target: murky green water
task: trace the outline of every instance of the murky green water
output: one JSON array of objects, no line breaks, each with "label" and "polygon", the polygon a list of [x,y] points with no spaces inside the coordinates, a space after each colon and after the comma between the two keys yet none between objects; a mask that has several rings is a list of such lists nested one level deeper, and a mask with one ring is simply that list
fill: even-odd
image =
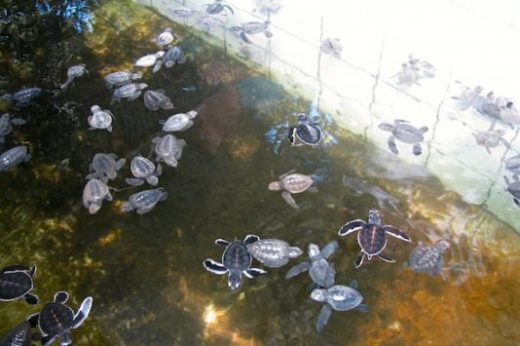
[{"label": "murky green water", "polygon": [[[164,89],[176,106],[175,111],[147,111],[141,99],[110,106],[111,95],[101,77],[112,71],[131,67],[136,58],[157,50],[150,38],[171,23],[143,8],[126,1],[107,1],[93,6],[93,32],[81,34],[55,16],[35,16],[35,23],[17,29],[36,31],[38,39],[1,45],[1,75],[10,81],[1,88],[9,92],[23,86],[38,85],[48,91],[31,106],[17,111],[4,102],[1,109],[24,117],[29,123],[12,131],[2,151],[19,143],[28,144],[32,160],[0,175],[0,266],[22,263],[38,265],[35,290],[44,304],[58,290],[68,290],[75,309],[86,295],[94,296],[94,304],[89,320],[72,334],[76,345],[282,345],[286,344],[369,345],[516,345],[520,342],[519,235],[481,209],[463,203],[420,167],[403,164],[359,138],[328,123],[326,130],[338,141],[319,148],[291,147],[280,129],[282,142],[279,147],[267,140],[265,132],[286,121],[294,122],[291,112],[309,110],[310,102],[284,92],[281,86],[231,60],[227,55],[206,46],[191,33],[174,26],[180,35],[182,47],[194,57],[192,62],[143,77],[152,89]],[[217,238],[242,238],[249,233],[286,240],[305,249],[310,241],[321,245],[337,238],[341,248],[332,258],[337,270],[337,284],[347,284],[355,278],[371,312],[334,312],[324,331],[318,335],[313,327],[321,306],[309,299],[309,280],[305,275],[286,282],[285,272],[299,260],[254,280],[246,279],[239,292],[229,292],[226,279],[206,272],[201,265],[203,258],[221,259],[221,249],[212,243]],[[178,135],[189,143],[177,169],[167,167],[159,181],[170,196],[147,215],[121,214],[120,203],[142,187],[113,193],[116,201],[105,203],[99,213],[90,216],[80,201],[91,158],[98,152],[113,152],[129,160],[136,154],[148,155],[152,138],[160,133],[159,119],[195,108],[201,110],[194,127]],[[405,229],[413,238],[412,245],[390,238],[386,253],[397,258],[397,265],[376,260],[358,270],[352,268],[359,251],[355,236],[339,239],[336,234],[339,227],[347,220],[366,217],[369,208],[379,208],[385,222]],[[427,242],[446,237],[454,244],[445,259],[450,269],[448,281],[417,274],[400,266],[418,241]],[[293,168],[305,174],[318,173],[323,179],[316,194],[306,193],[294,196],[301,208],[298,212],[286,205],[279,193],[267,191],[268,183]],[[4,333],[37,308],[20,301],[0,304],[0,335]],[[113,133],[89,131],[86,119],[93,103],[111,109],[116,116]],[[65,80],[67,66],[85,62],[91,75],[78,79],[67,91],[54,95],[50,92]],[[128,162],[111,186],[121,189],[130,175]],[[19,4],[18,10],[33,13],[32,5]],[[377,186],[389,195],[373,190]]]}]

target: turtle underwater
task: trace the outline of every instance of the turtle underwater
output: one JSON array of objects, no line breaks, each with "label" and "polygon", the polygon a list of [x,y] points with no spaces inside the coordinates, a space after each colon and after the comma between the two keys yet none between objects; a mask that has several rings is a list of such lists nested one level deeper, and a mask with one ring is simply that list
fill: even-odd
[{"label": "turtle underwater", "polygon": [[166,46],[170,44],[178,39],[176,35],[173,32],[171,28],[165,28],[162,32],[153,39],[152,42],[156,43],[158,46],[162,47]]},{"label": "turtle underwater", "polygon": [[88,116],[88,122],[91,127],[89,128],[90,130],[97,129],[105,129],[109,132],[112,132],[112,120],[115,116],[108,110],[103,110],[97,105],[93,105],[91,108],[92,115]]},{"label": "turtle underwater", "polygon": [[225,247],[221,263],[220,263],[208,258],[203,261],[203,267],[210,272],[219,275],[228,274],[228,285],[231,290],[235,290],[239,288],[242,280],[242,274],[249,278],[254,278],[266,273],[265,270],[258,268],[251,268],[252,260],[252,256],[248,250],[248,246],[259,240],[259,237],[255,235],[250,234],[245,237],[243,241],[237,240],[231,242],[223,239],[219,239],[215,240],[215,244]]},{"label": "turtle underwater", "polygon": [[92,162],[89,167],[90,172],[86,177],[86,179],[96,178],[106,183],[108,180],[112,180],[116,179],[117,175],[117,171],[121,169],[124,165],[126,163],[126,159],[123,158],[119,159],[115,153],[111,153],[107,154],[103,153],[98,153],[94,155]]},{"label": "turtle underwater", "polygon": [[506,190],[513,198],[514,203],[518,206],[520,207],[520,180],[517,174],[513,175],[513,181],[510,181],[507,176],[503,176],[506,184],[507,185]]},{"label": "turtle underwater", "polygon": [[442,270],[444,265],[443,253],[450,248],[450,244],[447,240],[441,239],[434,244],[430,246],[423,245],[420,241],[418,246],[410,253],[408,261],[405,265],[414,271],[420,273],[426,273],[432,276],[440,274],[446,281],[446,278]]},{"label": "turtle underwater", "polygon": [[503,144],[508,148],[512,145],[502,137],[507,133],[502,129],[495,129],[496,122],[492,122],[489,129],[486,131],[480,131],[476,133],[473,133],[477,144],[486,148],[486,149],[489,154],[493,154],[490,149],[496,147],[500,144]]},{"label": "turtle underwater", "polygon": [[141,95],[142,91],[148,87],[148,84],[144,83],[128,83],[116,89],[113,94],[112,99],[112,103],[119,101],[124,98],[128,99],[130,101],[137,99]]},{"label": "turtle underwater", "polygon": [[162,125],[162,130],[166,132],[170,132],[183,131],[189,129],[194,123],[192,119],[194,119],[198,113],[193,110],[186,113],[178,113],[169,117],[167,120],[160,120],[158,124]]},{"label": "turtle underwater", "polygon": [[63,89],[67,88],[70,83],[71,83],[77,78],[85,75],[88,74],[88,70],[86,69],[85,64],[80,64],[69,67],[67,71],[67,79],[59,88]]},{"label": "turtle underwater", "polygon": [[3,152],[0,156],[0,171],[6,171],[16,166],[22,162],[27,162],[31,157],[31,155],[27,154],[27,147],[22,145],[23,146],[17,146]]},{"label": "turtle underwater", "polygon": [[121,207],[121,212],[128,212],[134,210],[141,215],[150,212],[155,206],[158,202],[166,200],[168,195],[163,188],[157,188],[155,189],[145,190],[131,195],[128,201],[124,203]]},{"label": "turtle underwater", "polygon": [[424,126],[420,128],[417,128],[411,125],[406,120],[396,119],[393,125],[388,123],[383,123],[379,124],[379,128],[384,131],[388,131],[392,133],[388,140],[388,146],[391,152],[395,154],[399,154],[395,140],[398,140],[405,143],[413,144],[413,149],[412,151],[414,155],[420,155],[422,152],[422,148],[420,143],[424,140],[424,133],[428,131],[428,127]]},{"label": "turtle underwater", "polygon": [[296,170],[292,170],[282,175],[279,178],[280,180],[269,183],[268,190],[273,191],[282,191],[282,196],[286,203],[295,209],[299,209],[300,208],[296,203],[291,194],[296,193],[301,193],[305,191],[316,192],[319,190],[316,187],[312,186],[314,183],[313,177],[297,173],[292,173]]},{"label": "turtle underwater", "polygon": [[126,71],[116,71],[105,76],[104,78],[105,84],[108,89],[112,89],[114,87],[119,87],[132,82],[134,80],[141,79],[143,74],[139,73],[134,73]]},{"label": "turtle underwater", "polygon": [[159,181],[159,177],[162,173],[162,167],[159,163],[156,168],[154,163],[148,159],[142,156],[138,155],[132,159],[130,169],[135,178],[128,178],[124,180],[129,184],[135,186],[142,185],[145,181],[151,185],[156,186]]},{"label": "turtle underwater", "polygon": [[174,108],[174,106],[169,97],[165,95],[165,91],[161,89],[157,90],[147,90],[143,95],[145,107],[153,111],[157,111],[160,108],[166,110]]},{"label": "turtle underwater", "polygon": [[303,253],[301,249],[297,247],[291,246],[285,241],[277,239],[262,239],[247,245],[248,250],[252,256],[260,262],[266,267],[275,268],[281,267],[289,262],[289,259],[298,257]]},{"label": "turtle underwater", "polygon": [[173,134],[168,134],[162,137],[156,137],[152,139],[152,143],[156,145],[154,149],[157,157],[156,160],[159,161],[164,161],[168,166],[173,167],[177,167],[178,161],[182,156],[183,148],[186,144],[186,140],[176,138]]},{"label": "turtle underwater", "polygon": [[37,270],[36,266],[29,267],[22,265],[14,265],[3,268],[0,272],[0,301],[13,301],[22,298],[24,298],[27,303],[33,305],[37,304],[39,300],[37,295],[30,293],[34,287],[33,278]]},{"label": "turtle underwater", "polygon": [[329,263],[327,259],[338,249],[339,245],[337,241],[331,241],[320,251],[318,245],[311,243],[308,247],[308,251],[309,261],[305,261],[291,268],[284,278],[289,279],[302,273],[308,270],[312,281],[320,287],[329,287],[333,285],[335,281],[335,272],[334,265]]},{"label": "turtle underwater", "polygon": [[353,220],[346,223],[339,229],[338,234],[341,236],[345,236],[354,232],[358,231],[358,243],[361,248],[361,253],[356,262],[355,267],[358,268],[363,264],[365,257],[370,261],[374,255],[387,262],[393,263],[395,260],[381,254],[387,245],[387,234],[407,242],[411,242],[411,238],[403,231],[391,225],[382,225],[379,212],[375,209],[369,209],[368,222],[360,219]]},{"label": "turtle underwater", "polygon": [[206,7],[206,13],[211,14],[217,14],[222,13],[223,15],[227,15],[227,14],[226,10],[232,14],[234,14],[234,11],[232,7],[226,4],[225,4],[223,0],[215,0],[213,3],[209,4],[205,4],[204,7]]},{"label": "turtle underwater", "polygon": [[12,130],[12,126],[10,125],[22,125],[26,123],[26,121],[20,118],[11,118],[9,114],[5,113],[0,116],[0,144],[1,144],[5,142],[5,136],[7,136]]},{"label": "turtle underwater", "polygon": [[87,183],[84,188],[82,198],[84,207],[88,209],[90,214],[95,214],[101,208],[103,200],[112,201],[113,197],[110,193],[109,188],[104,182],[95,178],[91,178]]},{"label": "turtle underwater", "polygon": [[248,36],[253,34],[262,33],[268,38],[272,37],[272,33],[269,30],[270,25],[270,21],[261,22],[254,21],[248,22],[242,24],[238,26],[233,26],[228,29],[233,32],[238,32],[240,36],[243,41],[249,44],[253,43]]},{"label": "turtle underwater", "polygon": [[0,346],[31,346],[32,344],[31,339],[32,341],[31,329],[32,327],[30,321],[24,321],[17,325],[7,332],[0,340]]},{"label": "turtle underwater", "polygon": [[[297,126],[290,127],[288,133],[288,137],[290,141],[293,146],[300,146],[306,144],[313,146],[316,146],[323,140],[324,136],[323,131],[321,127],[318,123],[312,122],[308,119],[308,115],[305,113],[292,113],[297,117],[298,121]],[[297,143],[297,138],[301,142]]]}]

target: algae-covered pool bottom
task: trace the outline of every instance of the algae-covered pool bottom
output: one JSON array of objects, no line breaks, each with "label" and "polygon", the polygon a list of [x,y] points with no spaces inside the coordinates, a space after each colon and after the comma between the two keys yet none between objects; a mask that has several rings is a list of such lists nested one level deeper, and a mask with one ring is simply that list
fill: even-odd
[{"label": "algae-covered pool bottom", "polygon": [[[61,79],[69,65],[83,61],[91,73],[57,96],[47,95],[19,113],[29,121],[8,136],[4,149],[24,142],[34,158],[10,171],[1,173],[0,187],[1,266],[19,263],[38,265],[34,291],[42,300],[36,308],[21,301],[0,303],[0,335],[43,306],[59,290],[69,290],[74,309],[89,294],[95,301],[89,318],[72,334],[75,345],[253,345],[316,344],[339,345],[517,345],[520,341],[519,240],[516,233],[479,207],[467,205],[418,166],[406,165],[389,153],[377,151],[371,144],[327,122],[325,130],[336,139],[317,148],[290,146],[281,123],[296,123],[292,111],[307,111],[311,103],[284,92],[283,88],[254,71],[250,71],[215,48],[208,47],[183,28],[172,26],[181,38],[181,46],[194,57],[189,63],[143,76],[152,89],[165,89],[177,108],[173,111],[148,111],[142,99],[110,105],[111,92],[106,89],[101,77],[109,72],[131,67],[136,58],[157,50],[149,39],[172,23],[131,2],[107,2],[95,10],[94,32],[79,36],[64,37],[60,47],[73,47],[63,65],[55,64]],[[306,254],[279,269],[266,268],[269,273],[256,279],[245,279],[237,293],[227,288],[227,279],[205,271],[201,263],[206,257],[219,261],[223,250],[214,244],[214,239],[243,239],[246,234],[282,239],[305,250],[310,242],[323,246],[336,238],[341,249],[331,257],[337,271],[336,283],[346,285],[356,279],[370,312],[334,312],[321,335],[315,331],[315,322],[322,305],[310,300],[310,280],[306,274],[285,281],[286,270],[307,258]],[[177,135],[188,143],[177,168],[165,167],[159,183],[169,196],[146,215],[120,213],[121,202],[143,187],[113,192],[115,201],[104,204],[99,212],[91,216],[81,204],[81,195],[91,158],[98,152],[113,152],[129,161],[135,154],[149,155],[151,139],[161,133],[158,121],[174,113],[199,109],[194,127]],[[369,208],[379,208],[384,222],[402,228],[413,238],[411,244],[391,238],[384,253],[398,260],[394,265],[375,259],[357,270],[352,266],[360,251],[354,234],[340,239],[336,232],[348,219],[366,219]],[[401,266],[419,241],[428,243],[443,237],[453,243],[446,255],[447,279],[418,274]],[[301,210],[291,209],[277,192],[267,191],[267,184],[291,169],[319,176],[318,192],[294,195]],[[108,108],[115,114],[114,132],[88,131],[86,119],[93,104]],[[130,175],[128,162],[109,185],[121,189]],[[44,85],[44,72],[38,69],[30,83]],[[50,42],[42,41],[46,59],[52,58]],[[41,66],[53,65],[45,59]]]}]

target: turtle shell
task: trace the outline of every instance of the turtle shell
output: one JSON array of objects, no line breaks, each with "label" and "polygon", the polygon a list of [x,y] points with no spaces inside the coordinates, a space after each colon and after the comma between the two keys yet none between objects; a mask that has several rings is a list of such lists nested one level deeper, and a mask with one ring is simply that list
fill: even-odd
[{"label": "turtle shell", "polygon": [[361,248],[367,255],[372,256],[380,254],[384,249],[386,247],[387,241],[385,233],[379,225],[370,224],[358,232],[357,239],[358,239],[358,243]]},{"label": "turtle shell", "polygon": [[442,255],[443,251],[439,248],[432,246],[418,246],[411,252],[409,257],[408,264],[412,270],[417,272],[428,273],[432,275],[438,275],[442,269],[443,265],[443,259]]},{"label": "turtle shell", "polygon": [[301,193],[307,190],[313,184],[313,180],[311,177],[297,173],[287,175],[282,180],[282,184],[284,189],[291,193]]},{"label": "turtle shell", "polygon": [[74,316],[74,311],[69,307],[63,304],[59,303],[52,302],[46,304],[41,312],[39,316],[39,325],[42,332],[43,333],[51,337],[58,335],[67,330],[71,328],[73,322]]},{"label": "turtle shell", "polygon": [[267,266],[272,267],[279,267],[285,265],[289,260],[289,244],[284,241],[276,239],[263,239],[265,240],[260,240],[249,245],[247,247],[252,256],[260,262]]},{"label": "turtle shell", "polygon": [[146,158],[141,156],[137,156],[132,159],[131,166],[131,171],[134,176],[138,178],[145,178],[149,176],[154,173],[155,169],[155,166],[153,162]]},{"label": "turtle shell", "polygon": [[0,171],[11,168],[22,162],[25,158],[27,153],[27,146],[17,146],[6,151],[0,155]]},{"label": "turtle shell", "polygon": [[397,123],[394,128],[393,133],[396,138],[403,142],[411,144],[420,143],[424,138],[423,133],[418,129],[408,124],[402,123]]},{"label": "turtle shell", "polygon": [[17,271],[13,272],[9,272],[0,274],[0,300],[7,301],[14,300],[23,297],[33,289],[33,282],[31,277],[28,273],[21,271]]},{"label": "turtle shell", "polygon": [[247,246],[241,241],[235,241],[230,243],[223,253],[222,262],[225,268],[229,270],[238,270],[243,271],[248,269],[251,265],[252,261],[252,257],[248,250]]},{"label": "turtle shell", "polygon": [[136,193],[130,196],[129,200],[132,205],[137,208],[141,208],[146,209],[151,208],[154,206],[163,198],[164,192],[162,188],[147,190]]},{"label": "turtle shell", "polygon": [[335,278],[335,270],[325,259],[321,258],[320,259],[313,261],[309,270],[309,274],[312,280],[317,284],[322,287],[329,287],[334,284]]},{"label": "turtle shell", "polygon": [[88,202],[93,202],[101,200],[105,198],[109,193],[109,189],[107,185],[103,182],[97,179],[90,179],[85,186],[83,193],[83,201],[86,207],[88,207]]},{"label": "turtle shell", "polygon": [[352,309],[360,305],[363,299],[360,293],[356,290],[350,287],[342,285],[334,285],[328,289],[326,293],[326,297],[327,303],[331,305],[333,309],[340,311],[344,311]]},{"label": "turtle shell", "polygon": [[304,142],[310,144],[316,144],[320,142],[322,138],[322,131],[319,125],[314,123],[305,123],[297,126],[296,131],[297,136]]}]

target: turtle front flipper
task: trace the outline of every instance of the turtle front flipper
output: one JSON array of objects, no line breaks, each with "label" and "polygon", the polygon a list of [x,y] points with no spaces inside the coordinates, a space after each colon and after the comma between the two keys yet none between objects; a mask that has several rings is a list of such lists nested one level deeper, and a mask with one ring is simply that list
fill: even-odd
[{"label": "turtle front flipper", "polygon": [[293,208],[297,210],[301,209],[300,208],[295,201],[291,194],[287,191],[283,191],[282,194],[283,199],[285,200],[287,204],[288,204]]},{"label": "turtle front flipper", "polygon": [[255,278],[268,272],[264,270],[259,268],[249,268],[243,272],[246,277],[251,278],[249,279]]},{"label": "turtle front flipper", "polygon": [[319,334],[323,329],[327,323],[330,316],[332,312],[332,308],[329,304],[325,304],[322,308],[316,322],[316,329]]},{"label": "turtle front flipper", "polygon": [[356,219],[348,222],[339,229],[338,234],[338,235],[343,236],[345,236],[353,232],[359,231],[363,229],[366,225],[365,221],[360,219]]},{"label": "turtle front flipper", "polygon": [[390,263],[395,263],[396,261],[396,260],[381,254],[379,254],[378,257],[384,261]]},{"label": "turtle front flipper", "polygon": [[285,277],[285,279],[289,279],[302,273],[303,272],[307,271],[310,267],[310,263],[307,261],[305,261],[301,263],[292,267],[287,273]]},{"label": "turtle front flipper", "polygon": [[[2,269],[0,273],[1,274],[12,272],[22,271],[24,272],[28,272],[32,271],[32,268],[24,265],[11,265],[13,266],[8,266]],[[30,277],[31,276],[33,275],[29,273]],[[34,269],[35,272],[36,269]],[[33,268],[37,268],[35,267],[34,267]]]},{"label": "turtle front flipper", "polygon": [[31,328],[35,328],[38,324],[39,317],[39,313],[34,313],[36,314],[29,315],[26,320],[31,326]]},{"label": "turtle front flipper", "polygon": [[413,146],[413,154],[417,156],[421,154],[422,152],[422,148],[420,144],[418,143]]},{"label": "turtle front flipper", "polygon": [[83,301],[75,316],[74,317],[71,327],[73,329],[77,328],[85,321],[89,314],[92,306],[93,301],[93,297],[88,297],[83,300]]},{"label": "turtle front flipper", "polygon": [[295,144],[295,134],[296,128],[295,126],[288,128],[288,138],[293,145]]},{"label": "turtle front flipper", "polygon": [[211,259],[205,259],[203,262],[203,267],[210,272],[211,272],[218,275],[223,275],[227,273],[228,271],[222,264]]},{"label": "turtle front flipper", "polygon": [[337,241],[335,240],[330,242],[321,250],[320,254],[322,257],[326,259],[332,255],[339,247],[339,245]]},{"label": "turtle front flipper", "polygon": [[390,136],[390,138],[388,140],[388,146],[391,152],[397,155],[399,152],[397,148],[397,146],[395,142],[395,138],[394,136]]},{"label": "turtle front flipper", "polygon": [[139,186],[144,184],[144,180],[143,179],[133,178],[126,178],[125,181],[128,185],[135,186]]},{"label": "turtle front flipper", "polygon": [[228,241],[220,238],[215,240],[215,244],[220,246],[227,247],[229,245],[229,241]]},{"label": "turtle front flipper", "polygon": [[35,305],[38,304],[39,300],[38,296],[34,294],[30,293],[27,293],[24,298],[27,303],[31,305]]},{"label": "turtle front flipper", "polygon": [[403,231],[393,226],[389,225],[385,225],[380,229],[386,233],[387,234],[394,237],[407,242],[411,242],[411,240],[410,236]]},{"label": "turtle front flipper", "polygon": [[261,238],[256,235],[252,234],[248,234],[244,239],[243,243],[246,245],[249,245],[256,242],[260,240],[260,239]]}]

